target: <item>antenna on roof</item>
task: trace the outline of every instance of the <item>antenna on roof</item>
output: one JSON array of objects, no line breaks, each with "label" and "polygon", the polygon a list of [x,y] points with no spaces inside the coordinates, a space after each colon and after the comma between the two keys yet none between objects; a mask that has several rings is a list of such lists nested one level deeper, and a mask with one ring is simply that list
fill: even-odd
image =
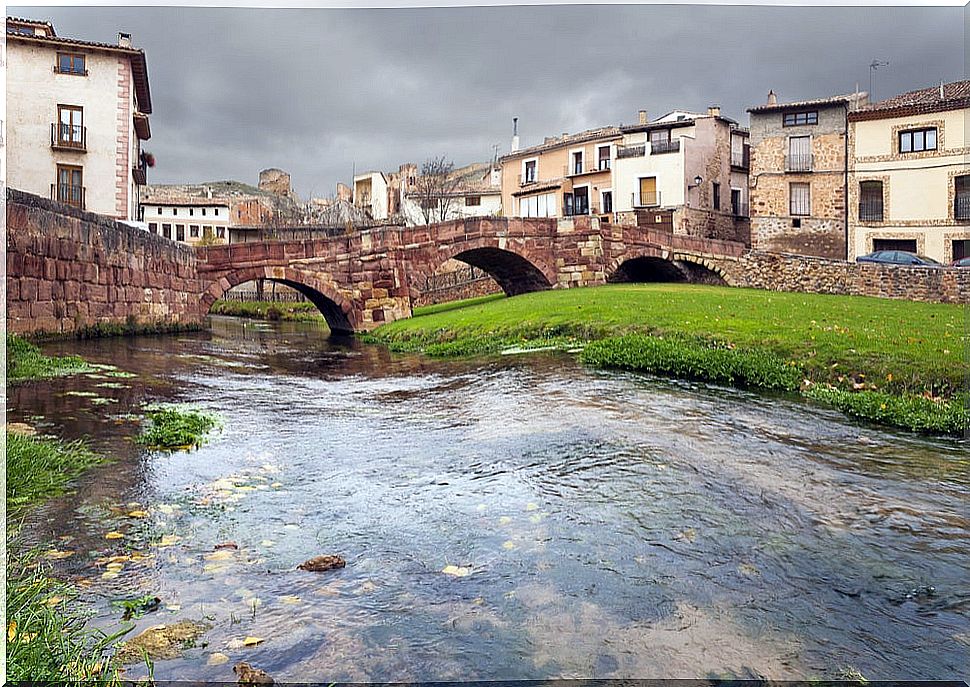
[{"label": "antenna on roof", "polygon": [[880,67],[885,66],[889,66],[889,61],[880,61],[875,59],[870,63],[869,68],[870,72],[869,73],[869,95],[870,101],[874,101],[873,94],[873,73]]}]

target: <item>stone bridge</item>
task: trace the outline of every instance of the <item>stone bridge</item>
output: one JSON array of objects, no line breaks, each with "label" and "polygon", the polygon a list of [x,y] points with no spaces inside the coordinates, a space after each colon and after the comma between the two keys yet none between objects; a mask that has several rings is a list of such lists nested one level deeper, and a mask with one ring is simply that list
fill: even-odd
[{"label": "stone bridge", "polygon": [[175,329],[201,326],[212,304],[233,286],[257,278],[280,281],[304,293],[318,306],[335,332],[367,331],[382,323],[408,317],[421,285],[447,260],[455,258],[488,272],[509,295],[551,288],[590,286],[612,281],[693,281],[770,290],[862,295],[935,302],[970,303],[970,271],[867,264],[747,250],[742,244],[698,238],[645,228],[601,223],[593,217],[566,219],[476,218],[424,227],[389,227],[329,238],[237,244],[194,249],[127,225],[12,189],[7,189],[6,280],[7,325],[9,333],[74,335]]},{"label": "stone bridge", "polygon": [[472,218],[422,227],[389,227],[342,236],[309,240],[242,243],[197,249],[197,271],[203,287],[202,304],[206,310],[234,286],[258,278],[280,282],[303,293],[321,310],[333,332],[367,331],[383,323],[411,316],[411,301],[417,297],[419,285],[449,259],[456,259],[488,272],[509,296],[546,289],[597,285],[612,281],[697,281],[732,284],[735,264],[746,249],[742,244],[697,238],[641,228],[606,224],[591,216],[568,219]]}]

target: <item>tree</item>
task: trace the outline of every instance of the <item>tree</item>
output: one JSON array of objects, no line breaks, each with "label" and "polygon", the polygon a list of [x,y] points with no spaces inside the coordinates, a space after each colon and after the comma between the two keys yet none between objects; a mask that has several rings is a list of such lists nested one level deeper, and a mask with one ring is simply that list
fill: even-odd
[{"label": "tree", "polygon": [[434,157],[430,158],[423,163],[420,175],[415,179],[414,188],[410,194],[419,204],[425,223],[442,222],[450,219],[456,204],[461,181],[459,177],[454,174],[454,162],[446,162],[444,156]]}]

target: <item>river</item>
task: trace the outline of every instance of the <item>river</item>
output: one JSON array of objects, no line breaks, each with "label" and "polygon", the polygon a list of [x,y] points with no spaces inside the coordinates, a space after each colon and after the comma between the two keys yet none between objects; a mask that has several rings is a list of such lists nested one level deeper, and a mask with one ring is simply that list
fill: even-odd
[{"label": "river", "polygon": [[[180,658],[155,662],[154,678],[234,681],[230,666],[244,660],[285,681],[376,681],[570,678],[753,677],[789,678],[830,677],[850,666],[870,679],[953,678],[970,674],[970,460],[967,444],[871,428],[797,400],[583,368],[573,357],[557,354],[512,355],[477,361],[433,361],[347,340],[329,340],[315,324],[273,324],[213,317],[210,331],[189,334],[46,344],[45,353],[74,353],[121,370],[30,384],[9,390],[8,417],[67,438],[84,437],[114,460],[83,477],[75,493],[54,500],[30,513],[25,535],[73,555],[53,562],[60,574],[74,581],[94,610],[91,625],[113,630],[123,624],[115,599],[152,594],[162,599],[161,608],[133,621],[136,630],[184,619],[203,620],[212,627]],[[188,402],[220,413],[224,427],[192,453],[144,451],[133,442],[142,405],[156,401]],[[307,557],[333,553],[347,558],[345,569],[314,574],[295,569]],[[119,571],[104,562],[116,554],[128,557]],[[146,675],[146,666],[134,665],[127,675]],[[215,652],[230,662],[211,666]],[[213,549],[231,540],[239,549]]]}]

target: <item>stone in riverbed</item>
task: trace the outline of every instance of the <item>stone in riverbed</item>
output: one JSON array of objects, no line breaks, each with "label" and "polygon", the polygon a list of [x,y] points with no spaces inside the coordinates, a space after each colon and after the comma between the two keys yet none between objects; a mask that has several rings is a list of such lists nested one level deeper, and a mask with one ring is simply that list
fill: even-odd
[{"label": "stone in riverbed", "polygon": [[185,649],[191,647],[196,639],[209,629],[207,625],[188,620],[184,620],[170,625],[159,625],[151,627],[121,645],[117,654],[118,660],[122,663],[132,663],[142,661],[146,653],[151,660],[165,660],[179,657]]},{"label": "stone in riverbed", "polygon": [[341,557],[337,555],[321,555],[310,559],[299,565],[297,569],[314,572],[322,572],[345,567],[346,561]]},{"label": "stone in riverbed", "polygon": [[233,667],[233,672],[238,676],[238,684],[243,685],[274,685],[274,679],[262,670],[254,667],[245,662],[241,662]]}]

